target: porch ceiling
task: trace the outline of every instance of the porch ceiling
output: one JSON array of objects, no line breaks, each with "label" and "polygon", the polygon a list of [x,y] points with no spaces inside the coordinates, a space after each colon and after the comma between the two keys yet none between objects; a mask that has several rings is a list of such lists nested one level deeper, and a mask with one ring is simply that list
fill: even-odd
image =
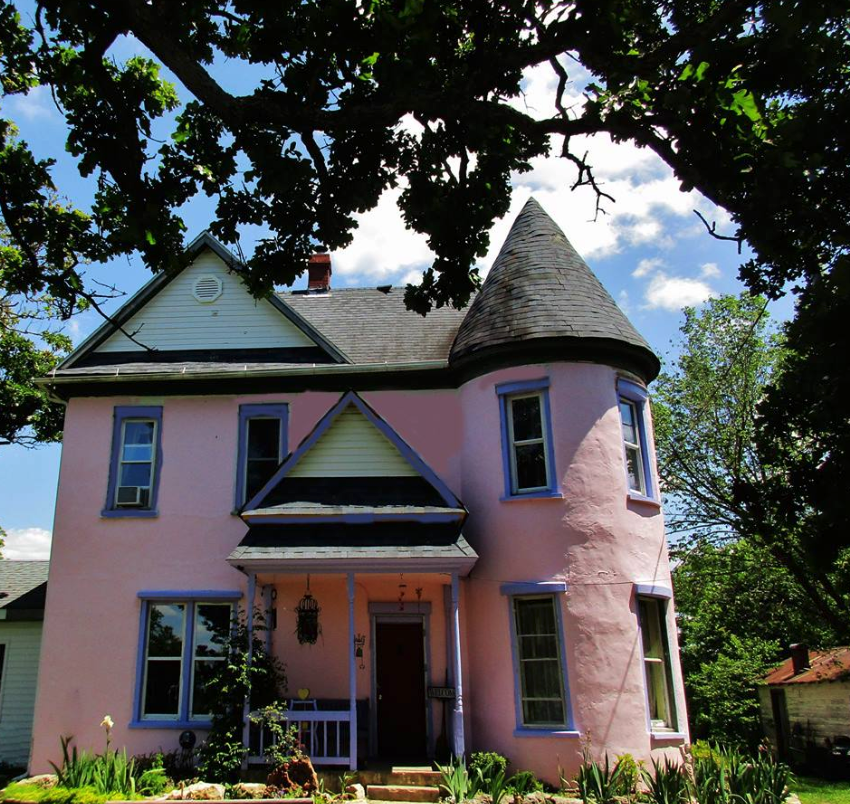
[{"label": "porch ceiling", "polygon": [[457,524],[433,524],[389,521],[366,524],[351,524],[337,523],[252,527],[228,559],[228,563],[241,569],[258,572],[398,572],[402,571],[455,572],[466,576],[479,557],[461,534]]}]

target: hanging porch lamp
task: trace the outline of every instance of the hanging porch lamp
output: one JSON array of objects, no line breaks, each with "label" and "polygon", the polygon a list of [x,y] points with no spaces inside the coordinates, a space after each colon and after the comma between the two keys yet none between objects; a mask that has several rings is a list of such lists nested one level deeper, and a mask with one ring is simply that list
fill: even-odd
[{"label": "hanging porch lamp", "polygon": [[310,576],[307,575],[307,590],[295,609],[297,618],[297,637],[300,644],[315,644],[321,631],[319,623],[319,614],[321,610],[317,602],[310,592]]}]

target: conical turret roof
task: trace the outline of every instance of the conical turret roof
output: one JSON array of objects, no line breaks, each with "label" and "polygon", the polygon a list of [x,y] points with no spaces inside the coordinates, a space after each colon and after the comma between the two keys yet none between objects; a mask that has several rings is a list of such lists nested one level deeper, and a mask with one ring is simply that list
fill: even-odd
[{"label": "conical turret roof", "polygon": [[512,364],[545,360],[587,360],[630,369],[649,381],[657,375],[660,367],[658,359],[560,229],[535,199],[531,197],[516,219],[489,273],[460,326],[450,354],[450,362],[456,366],[474,363]]}]

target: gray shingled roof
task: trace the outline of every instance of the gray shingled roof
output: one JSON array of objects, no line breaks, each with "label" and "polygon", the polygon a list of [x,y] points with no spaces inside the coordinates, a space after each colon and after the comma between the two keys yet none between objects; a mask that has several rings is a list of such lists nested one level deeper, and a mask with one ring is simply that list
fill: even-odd
[{"label": "gray shingled roof", "polygon": [[386,292],[373,288],[332,289],[329,293],[289,293],[279,294],[284,301],[341,349],[355,364],[415,362],[424,361],[447,361],[455,335],[467,311],[446,307],[433,310],[425,317],[406,309],[404,303],[404,289],[395,287]]},{"label": "gray shingled roof", "polygon": [[450,544],[400,545],[311,545],[245,546],[241,544],[228,556],[228,562],[235,566],[258,566],[296,569],[301,566],[320,569],[324,562],[351,561],[353,570],[361,567],[366,571],[386,562],[425,569],[430,566],[437,572],[441,566],[462,565],[467,572],[477,560],[478,556],[462,535],[458,535],[457,540]]},{"label": "gray shingled roof", "polygon": [[481,350],[537,339],[567,338],[576,339],[607,339],[646,351],[653,358],[650,347],[634,328],[560,229],[535,199],[530,198],[515,221],[482,287],[461,324],[451,352],[451,361],[464,359]]},{"label": "gray shingled roof", "polygon": [[4,608],[46,582],[48,578],[49,561],[0,560],[0,609]]}]

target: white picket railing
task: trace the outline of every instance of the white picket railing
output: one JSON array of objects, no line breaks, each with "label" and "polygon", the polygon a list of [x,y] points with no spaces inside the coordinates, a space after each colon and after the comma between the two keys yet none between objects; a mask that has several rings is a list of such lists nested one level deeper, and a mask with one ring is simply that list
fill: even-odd
[{"label": "white picket railing", "polygon": [[[351,762],[350,751],[350,711],[310,711],[288,711],[281,713],[280,719],[287,721],[296,728],[298,741],[315,766],[328,765],[348,766]],[[250,764],[260,764],[265,762],[265,749],[269,741],[275,738],[268,729],[252,721],[250,729],[250,751],[248,760]]]}]

